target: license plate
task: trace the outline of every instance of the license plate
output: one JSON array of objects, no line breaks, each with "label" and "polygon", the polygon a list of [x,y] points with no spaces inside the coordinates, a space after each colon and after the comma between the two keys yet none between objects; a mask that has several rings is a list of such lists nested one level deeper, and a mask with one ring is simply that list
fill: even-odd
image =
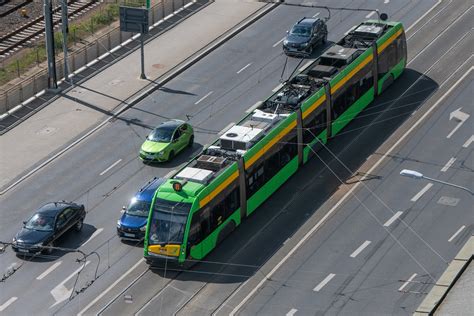
[{"label": "license plate", "polygon": [[126,237],[135,237],[135,234],[128,233],[124,233],[122,234]]},{"label": "license plate", "polygon": [[146,158],[149,159],[154,159],[154,156],[152,155],[147,155]]},{"label": "license plate", "polygon": [[26,249],[18,248],[18,251],[21,252],[27,253],[29,251]]}]

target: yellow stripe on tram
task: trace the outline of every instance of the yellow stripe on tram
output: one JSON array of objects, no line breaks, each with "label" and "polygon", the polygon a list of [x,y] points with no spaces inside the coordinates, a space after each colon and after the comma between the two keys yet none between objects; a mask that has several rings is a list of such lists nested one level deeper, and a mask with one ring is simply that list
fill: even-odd
[{"label": "yellow stripe on tram", "polygon": [[331,94],[333,94],[342,86],[349,80],[360,70],[368,64],[373,59],[373,55],[372,54],[368,56],[359,64],[359,65],[352,70],[342,79],[332,87],[331,88]]},{"label": "yellow stripe on tram", "polygon": [[324,95],[322,95],[319,99],[314,102],[310,107],[303,112],[302,117],[304,119],[310,114],[326,100],[326,96]]},{"label": "yellow stripe on tram", "polygon": [[289,133],[291,129],[293,129],[296,125],[296,120],[294,120],[284,129],[275,137],[262,148],[253,156],[245,163],[245,169],[249,168],[253,163],[254,163],[266,152],[275,144],[282,138]]},{"label": "yellow stripe on tram", "polygon": [[216,196],[223,190],[238,177],[239,173],[239,171],[237,170],[233,173],[223,182],[215,189],[201,200],[200,201],[200,206],[201,208],[207,204]]},{"label": "yellow stripe on tram", "polygon": [[400,29],[395,33],[381,45],[379,46],[377,50],[378,54],[379,54],[389,45],[401,34],[402,34],[403,30],[404,29]]}]

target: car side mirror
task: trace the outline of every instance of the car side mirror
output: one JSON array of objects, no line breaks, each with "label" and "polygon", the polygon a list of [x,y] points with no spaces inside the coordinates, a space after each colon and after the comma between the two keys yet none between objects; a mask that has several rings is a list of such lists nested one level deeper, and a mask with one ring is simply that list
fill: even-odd
[{"label": "car side mirror", "polygon": [[123,206],[120,212],[123,214],[126,210],[126,206]]},{"label": "car side mirror", "polygon": [[23,221],[23,226],[25,226],[27,222],[28,221]]},{"label": "car side mirror", "polygon": [[289,30],[287,30],[286,32],[288,35],[289,31]]}]

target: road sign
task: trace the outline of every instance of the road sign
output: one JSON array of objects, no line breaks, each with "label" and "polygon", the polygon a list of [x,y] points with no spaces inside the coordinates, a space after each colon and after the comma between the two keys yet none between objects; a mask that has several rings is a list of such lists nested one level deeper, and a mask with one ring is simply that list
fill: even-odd
[{"label": "road sign", "polygon": [[146,34],[148,33],[149,23],[148,14],[149,10],[145,8],[138,8],[126,7],[120,6],[120,30],[122,31],[129,32]]}]

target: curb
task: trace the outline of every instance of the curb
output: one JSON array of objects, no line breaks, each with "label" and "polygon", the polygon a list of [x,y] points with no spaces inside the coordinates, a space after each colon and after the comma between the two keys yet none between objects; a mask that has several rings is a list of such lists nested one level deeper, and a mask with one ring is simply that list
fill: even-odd
[{"label": "curb", "polygon": [[450,291],[462,274],[467,268],[474,258],[474,236],[471,236],[448,266],[444,273],[443,273],[429,293],[416,310],[413,315],[416,316],[433,315],[444,300]]},{"label": "curb", "polygon": [[113,109],[119,109],[109,117],[91,129],[46,160],[40,163],[11,184],[7,184],[5,188],[0,192],[0,196],[4,194],[45,166],[94,133],[106,124],[117,117],[125,111],[144,99],[151,93],[155,91],[168,82],[186,70],[242,31],[278,6],[280,3],[272,3],[264,6],[238,24],[230,31],[219,36],[215,40],[192,55],[163,75],[155,79],[155,81],[161,80],[159,84],[151,83],[125,100]]}]

